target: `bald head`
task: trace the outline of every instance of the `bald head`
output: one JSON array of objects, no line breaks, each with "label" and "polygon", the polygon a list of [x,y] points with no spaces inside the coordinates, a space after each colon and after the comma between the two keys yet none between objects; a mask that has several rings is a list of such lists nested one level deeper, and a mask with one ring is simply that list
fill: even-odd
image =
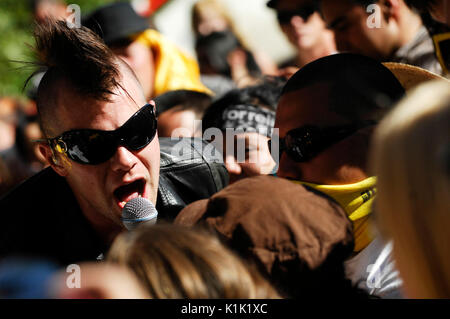
[{"label": "bald head", "polygon": [[283,90],[282,95],[283,96],[289,93],[320,84],[326,85],[328,94],[328,110],[353,121],[357,121],[367,119],[372,119],[377,120],[389,110],[397,100],[404,95],[405,90],[392,72],[380,63],[370,58],[361,55],[345,53],[331,55],[317,60],[307,65],[301,69],[289,79]]}]

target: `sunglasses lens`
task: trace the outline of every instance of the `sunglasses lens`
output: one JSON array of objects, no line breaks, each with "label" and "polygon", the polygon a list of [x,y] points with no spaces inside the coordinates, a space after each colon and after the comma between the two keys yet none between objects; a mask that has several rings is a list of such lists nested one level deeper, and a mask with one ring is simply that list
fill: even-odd
[{"label": "sunglasses lens", "polygon": [[141,149],[148,145],[153,139],[156,133],[156,129],[152,129],[152,125],[149,121],[145,126],[137,127],[127,133],[123,143],[129,150],[136,151]]},{"label": "sunglasses lens", "polygon": [[114,153],[117,147],[117,143],[116,143],[112,132],[99,132],[88,130],[80,130],[72,133],[70,137],[64,139],[68,146],[67,153],[70,159],[83,164],[90,164],[95,165],[103,162],[110,158]]},{"label": "sunglasses lens", "polygon": [[114,131],[84,130],[80,130],[72,131],[62,135],[62,139],[67,146],[67,154],[69,158],[78,163],[96,165],[104,162],[111,158],[115,153],[119,145],[122,145],[133,152],[141,149],[148,145],[156,135],[157,125],[157,121],[151,105],[146,105],[136,113],[120,128]]},{"label": "sunglasses lens", "polygon": [[131,150],[136,151],[145,147],[152,141],[156,134],[157,126],[157,122],[153,112],[151,106],[147,106],[129,120],[122,128],[123,132],[123,145]]},{"label": "sunglasses lens", "polygon": [[285,140],[286,142],[286,152],[294,161],[299,162],[304,162],[308,160],[313,157],[311,153],[311,147],[310,149],[311,144],[308,140],[308,136],[303,132],[298,132],[297,135],[294,131],[293,133],[287,135]]},{"label": "sunglasses lens", "polygon": [[[354,123],[346,125],[321,128],[312,125],[308,125],[291,130],[287,133],[285,137],[279,139],[279,158],[281,158],[282,151],[286,153],[289,157],[296,162],[308,162],[322,152],[334,144],[348,137],[353,134],[358,130],[370,126],[375,125],[376,121],[369,120],[358,123]],[[269,149],[272,154],[272,146],[273,142],[269,139]]]},{"label": "sunglasses lens", "polygon": [[287,155],[295,161],[298,162],[307,162],[313,158],[325,148],[327,147],[323,142],[322,134],[321,130],[317,127],[313,126],[305,126],[300,128],[295,129],[288,132],[285,138],[285,147]]}]

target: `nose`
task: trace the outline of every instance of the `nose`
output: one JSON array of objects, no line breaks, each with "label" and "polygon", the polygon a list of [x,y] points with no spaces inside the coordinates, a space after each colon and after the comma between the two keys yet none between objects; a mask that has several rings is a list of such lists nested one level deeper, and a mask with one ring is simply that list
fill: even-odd
[{"label": "nose", "polygon": [[299,16],[293,16],[290,22],[293,27],[297,29],[303,26],[305,22],[303,18]]},{"label": "nose", "polygon": [[137,163],[137,159],[135,155],[126,148],[122,146],[119,146],[116,152],[112,158],[111,159],[111,166],[114,172],[115,171],[122,171],[126,172],[131,170]]},{"label": "nose", "polygon": [[229,173],[229,174],[236,175],[240,175],[242,171],[242,170],[241,166],[237,163],[235,158],[233,157],[235,156],[227,155],[225,159],[225,166]]}]

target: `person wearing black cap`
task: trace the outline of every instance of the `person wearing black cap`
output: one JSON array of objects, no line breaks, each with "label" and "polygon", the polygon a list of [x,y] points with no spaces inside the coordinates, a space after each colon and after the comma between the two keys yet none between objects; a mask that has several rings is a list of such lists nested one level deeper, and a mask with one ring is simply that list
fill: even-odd
[{"label": "person wearing black cap", "polygon": [[317,6],[313,0],[272,0],[267,3],[268,7],[276,11],[278,22],[282,30],[290,42],[297,49],[297,55],[293,61],[285,63],[286,66],[292,66],[301,67],[314,60],[331,54],[336,53],[336,47],[334,41],[334,34],[329,30],[327,30],[325,24],[317,10]]},{"label": "person wearing black cap", "polygon": [[193,58],[188,56],[172,43],[166,39],[157,31],[151,28],[146,20],[137,14],[129,3],[119,2],[98,8],[83,20],[83,25],[95,31],[118,56],[128,63],[135,73],[143,88],[146,100],[171,90],[186,89],[211,94],[210,90],[201,83],[198,64]]}]

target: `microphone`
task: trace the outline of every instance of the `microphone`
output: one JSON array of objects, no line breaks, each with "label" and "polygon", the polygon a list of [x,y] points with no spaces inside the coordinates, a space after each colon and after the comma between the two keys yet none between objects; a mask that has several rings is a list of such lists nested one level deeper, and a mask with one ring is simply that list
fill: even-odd
[{"label": "microphone", "polygon": [[145,198],[141,197],[137,197],[127,202],[122,211],[122,217],[121,219],[125,227],[129,230],[133,230],[141,224],[156,224],[158,212],[152,202]]}]

